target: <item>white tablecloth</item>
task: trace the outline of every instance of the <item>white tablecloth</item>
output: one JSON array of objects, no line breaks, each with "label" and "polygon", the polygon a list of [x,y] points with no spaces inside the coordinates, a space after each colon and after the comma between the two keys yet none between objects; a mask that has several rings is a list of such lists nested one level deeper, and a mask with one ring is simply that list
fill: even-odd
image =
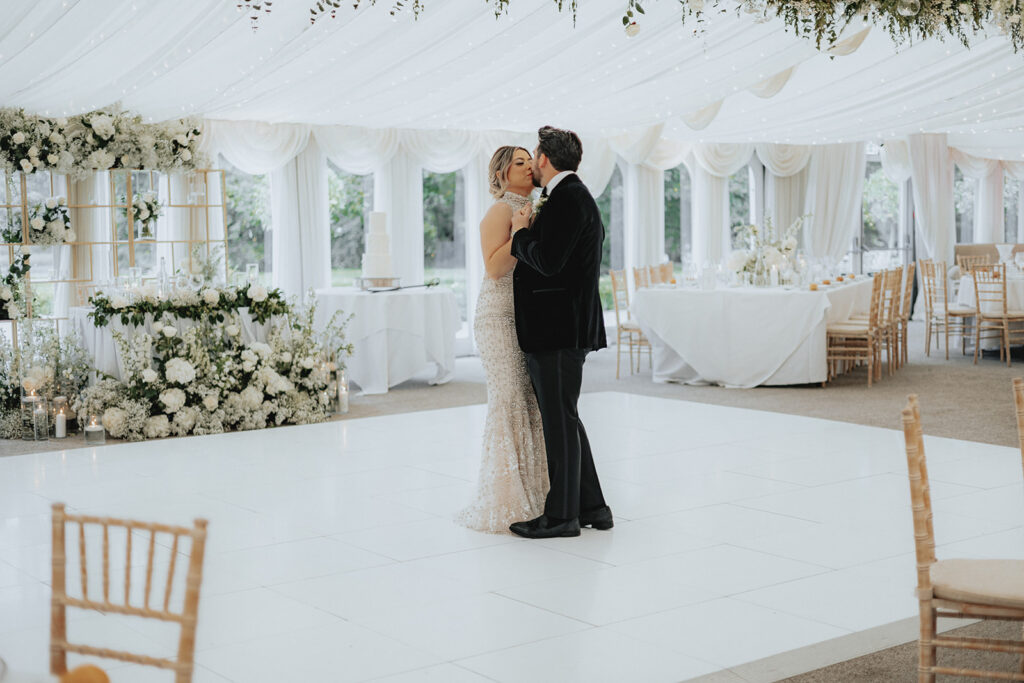
[{"label": "white tablecloth", "polygon": [[367,394],[385,394],[389,388],[410,379],[432,363],[437,366],[437,373],[431,384],[445,383],[452,378],[455,366],[455,336],[460,327],[460,318],[454,293],[448,288],[421,288],[372,293],[350,288],[328,288],[316,290],[317,302],[316,324],[323,328],[337,310],[354,316],[347,327],[346,339],[354,345],[353,355],[346,360],[347,377]]},{"label": "white tablecloth", "polygon": [[653,352],[653,379],[659,382],[677,381],[692,384],[719,384],[724,386],[746,388],[762,385],[785,385],[823,382],[827,377],[826,348],[826,323],[847,319],[852,313],[869,310],[872,278],[866,277],[815,292],[803,289],[737,287],[712,290],[665,288],[645,288],[636,292],[631,309],[636,320],[651,343]]},{"label": "white tablecloth", "polygon": [[[112,316],[106,326],[98,328],[88,316],[93,307],[72,307],[69,311],[70,324],[81,336],[85,348],[91,355],[95,368],[99,371],[120,380],[124,378],[124,367],[113,336],[115,330],[124,333],[143,331],[152,335],[153,316],[148,314],[142,327],[122,323],[119,316]],[[265,341],[272,326],[280,321],[273,318],[265,323],[258,323],[249,316],[247,307],[238,308],[241,322],[241,337],[244,342]],[[174,319],[173,324],[181,334],[196,323],[189,319]]]}]

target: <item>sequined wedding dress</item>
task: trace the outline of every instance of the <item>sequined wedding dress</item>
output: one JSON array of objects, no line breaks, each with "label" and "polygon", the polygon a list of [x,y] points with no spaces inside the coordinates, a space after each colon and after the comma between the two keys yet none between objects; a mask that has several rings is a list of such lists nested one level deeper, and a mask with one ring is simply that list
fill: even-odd
[{"label": "sequined wedding dress", "polygon": [[[484,278],[476,307],[474,332],[486,378],[488,400],[480,470],[475,498],[471,504],[456,515],[456,521],[463,526],[492,533],[507,533],[512,522],[532,519],[542,514],[549,485],[541,419],[536,399],[516,334],[513,301],[513,275],[511,271],[498,280]],[[530,202],[529,198],[507,191],[498,201],[508,204],[516,212]]]}]

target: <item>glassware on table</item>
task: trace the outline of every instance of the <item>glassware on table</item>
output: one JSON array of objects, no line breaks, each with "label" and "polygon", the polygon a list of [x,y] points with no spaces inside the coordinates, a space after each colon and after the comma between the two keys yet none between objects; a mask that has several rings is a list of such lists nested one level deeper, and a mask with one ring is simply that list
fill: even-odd
[{"label": "glassware on table", "polygon": [[1007,244],[996,244],[995,246],[999,255],[1000,263],[1008,263],[1012,257],[1012,252],[1015,245],[1006,243]]},{"label": "glassware on table", "polygon": [[246,279],[249,284],[254,284],[258,282],[259,278],[259,263],[246,263]]}]

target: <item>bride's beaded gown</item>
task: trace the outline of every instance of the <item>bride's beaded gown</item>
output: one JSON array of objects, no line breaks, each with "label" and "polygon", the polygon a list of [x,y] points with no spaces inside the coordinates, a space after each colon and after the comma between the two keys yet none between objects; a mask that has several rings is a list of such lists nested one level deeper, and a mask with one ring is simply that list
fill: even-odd
[{"label": "bride's beaded gown", "polygon": [[[507,533],[512,522],[532,519],[542,514],[549,485],[541,418],[523,354],[517,340],[513,303],[513,275],[511,271],[498,280],[484,278],[475,313],[474,332],[486,378],[488,399],[480,470],[475,498],[471,504],[456,515],[456,522],[473,529],[494,533]],[[516,212],[531,201],[526,197],[507,191],[498,201],[506,203]]]}]

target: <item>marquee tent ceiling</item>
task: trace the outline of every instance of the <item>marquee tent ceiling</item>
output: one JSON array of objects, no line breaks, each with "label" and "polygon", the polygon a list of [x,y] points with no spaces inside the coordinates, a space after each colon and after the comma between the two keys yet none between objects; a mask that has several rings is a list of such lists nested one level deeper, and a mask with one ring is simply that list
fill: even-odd
[{"label": "marquee tent ceiling", "polygon": [[[926,41],[896,49],[882,29],[873,29],[851,54],[831,57],[785,31],[780,20],[758,23],[733,11],[715,16],[704,35],[680,24],[676,0],[650,0],[638,37],[627,39],[620,22],[624,1],[602,0],[581,3],[575,28],[570,13],[559,14],[550,0],[514,0],[509,14],[495,19],[492,6],[479,0],[429,0],[418,22],[410,14],[393,21],[386,0],[309,24],[309,0],[278,0],[255,34],[232,0],[6,0],[0,34],[0,104],[57,116],[117,104],[156,120],[190,114],[209,118],[427,129],[440,128],[530,131],[547,122],[594,134],[607,134],[664,123],[664,136],[685,141],[819,143],[886,138],[919,132],[949,132],[952,143],[974,153],[1020,159],[1024,154],[1024,61],[999,34],[979,37],[970,51],[953,42]],[[858,37],[853,29],[844,36],[854,48]]]}]

